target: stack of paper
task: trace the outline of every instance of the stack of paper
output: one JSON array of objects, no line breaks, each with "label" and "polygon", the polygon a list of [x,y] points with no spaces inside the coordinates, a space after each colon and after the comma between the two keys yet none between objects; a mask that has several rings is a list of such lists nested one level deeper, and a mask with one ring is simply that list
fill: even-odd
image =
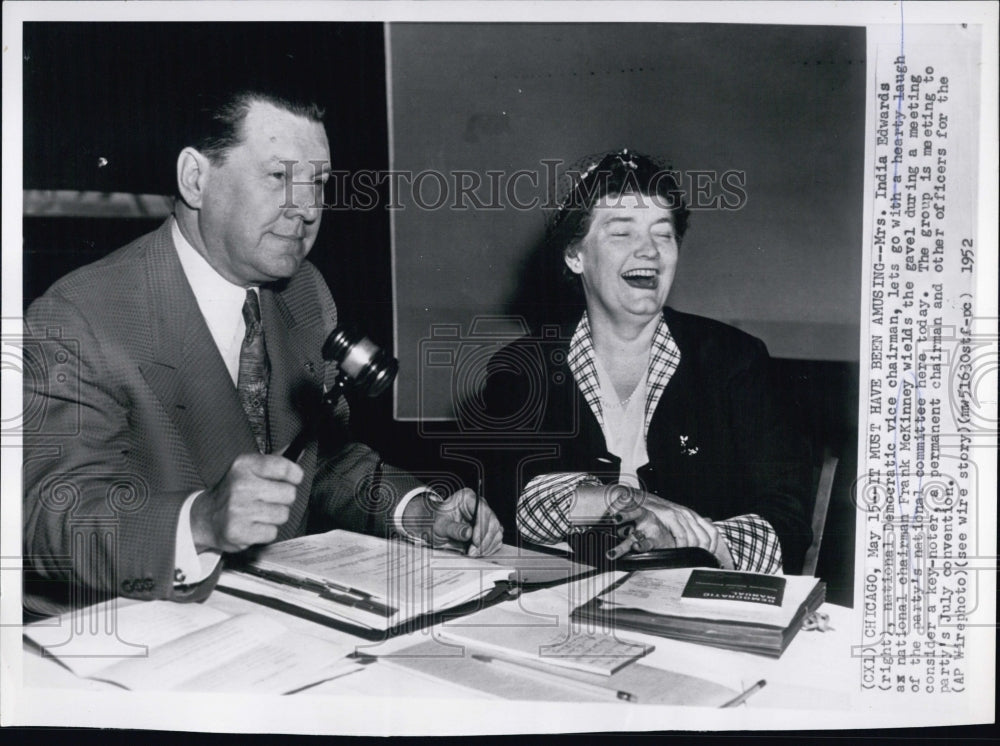
[{"label": "stack of paper", "polygon": [[137,602],[115,600],[70,614],[26,626],[24,635],[47,655],[54,657],[78,676],[110,682],[132,690],[173,690],[227,692],[287,693],[357,669],[359,664],[344,659],[353,650],[318,638],[290,632],[283,625],[261,614],[230,615],[207,606],[163,601]]},{"label": "stack of paper", "polygon": [[780,656],[799,630],[807,614],[817,609],[825,600],[825,584],[807,576],[772,576],[707,569],[684,569],[636,572],[573,612],[573,619],[599,624],[606,629],[631,629],[665,637],[776,657]]}]

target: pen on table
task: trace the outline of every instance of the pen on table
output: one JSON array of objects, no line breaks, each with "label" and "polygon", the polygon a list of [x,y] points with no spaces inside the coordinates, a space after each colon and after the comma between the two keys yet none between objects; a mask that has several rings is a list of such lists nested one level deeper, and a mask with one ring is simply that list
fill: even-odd
[{"label": "pen on table", "polygon": [[503,659],[494,658],[472,654],[472,658],[482,663],[545,683],[568,688],[609,699],[633,702],[637,701],[637,696],[629,692],[606,687],[553,673]]},{"label": "pen on table", "polygon": [[476,500],[474,504],[471,519],[471,530],[470,537],[466,547],[466,554],[468,554],[474,543],[475,535],[476,522],[478,518],[478,513],[479,503],[483,498],[482,494],[483,490],[483,479],[480,474],[477,479],[477,483]]},{"label": "pen on table", "polygon": [[736,697],[720,706],[722,708],[728,708],[737,706],[745,702],[751,696],[763,688],[766,684],[766,680],[762,679]]},{"label": "pen on table", "polygon": [[329,580],[317,580],[310,578],[290,575],[280,571],[263,568],[248,564],[239,568],[242,572],[285,586],[318,594],[322,598],[364,610],[383,617],[391,617],[399,609],[384,604],[365,591],[339,584]]}]

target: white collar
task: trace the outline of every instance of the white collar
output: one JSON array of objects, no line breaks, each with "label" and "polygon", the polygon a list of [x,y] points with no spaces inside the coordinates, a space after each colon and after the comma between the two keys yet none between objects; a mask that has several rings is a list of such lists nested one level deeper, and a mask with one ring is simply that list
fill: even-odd
[{"label": "white collar", "polygon": [[246,296],[246,288],[232,283],[220,274],[211,265],[186,239],[180,229],[177,220],[173,219],[171,231],[174,244],[185,275],[199,303],[202,299],[226,302],[238,301],[241,308]]},{"label": "white collar", "polygon": [[[578,387],[602,428],[605,424],[600,394],[601,384],[595,364],[596,358],[588,315],[585,310],[570,341],[567,362]],[[651,346],[651,352],[646,381],[646,395],[644,419],[644,428],[648,430],[652,417],[661,395],[680,363],[681,355],[662,314]]]},{"label": "white collar", "polygon": [[[237,380],[240,348],[246,329],[242,314],[242,308],[246,298],[247,288],[234,284],[219,274],[199,252],[189,243],[180,230],[177,220],[173,219],[171,230],[172,238],[181,266],[216,346],[223,358],[234,382]],[[252,288],[259,293],[259,288]]]}]

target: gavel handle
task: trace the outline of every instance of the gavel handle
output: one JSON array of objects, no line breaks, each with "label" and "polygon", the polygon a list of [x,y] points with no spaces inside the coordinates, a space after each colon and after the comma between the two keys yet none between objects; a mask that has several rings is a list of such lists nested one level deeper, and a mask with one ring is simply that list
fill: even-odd
[{"label": "gavel handle", "polygon": [[[285,450],[282,455],[286,458],[292,461],[297,461],[305,447],[309,442],[312,432],[312,428],[307,423],[291,442]],[[323,396],[323,406],[331,408],[335,407],[339,398],[343,391],[344,385],[342,381],[338,378],[337,382]]]},{"label": "gavel handle", "polygon": [[309,427],[304,427],[294,438],[282,454],[283,457],[293,461],[297,461],[309,440]]}]

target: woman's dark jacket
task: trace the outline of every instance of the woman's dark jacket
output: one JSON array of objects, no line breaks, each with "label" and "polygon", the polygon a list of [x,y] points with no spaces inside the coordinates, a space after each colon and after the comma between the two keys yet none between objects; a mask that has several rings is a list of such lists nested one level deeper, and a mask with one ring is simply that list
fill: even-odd
[{"label": "woman's dark jacket", "polygon": [[[664,318],[681,354],[680,363],[661,395],[646,436],[650,463],[637,471],[646,490],[683,505],[714,521],[754,512],[769,522],[779,536],[785,573],[800,572],[805,552],[811,542],[812,474],[808,444],[789,422],[782,403],[771,386],[767,349],[760,340],[721,322],[664,308]],[[608,453],[601,427],[577,386],[566,362],[572,328],[555,335],[552,330],[517,340],[498,352],[490,362],[483,402],[496,435],[486,470],[486,497],[507,530],[506,541],[514,541],[516,501],[524,486],[536,475],[552,472],[588,472],[611,484],[617,480],[620,459]]]}]

